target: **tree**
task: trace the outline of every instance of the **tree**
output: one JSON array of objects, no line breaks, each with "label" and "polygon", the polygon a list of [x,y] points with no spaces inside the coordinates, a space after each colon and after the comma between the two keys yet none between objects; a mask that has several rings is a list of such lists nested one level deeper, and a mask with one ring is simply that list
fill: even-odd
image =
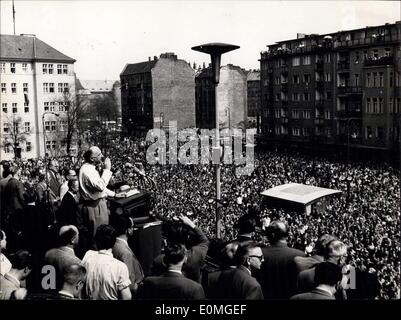
[{"label": "tree", "polygon": [[23,126],[21,117],[15,117],[14,114],[11,118],[7,116],[7,121],[8,133],[5,134],[3,138],[2,144],[4,147],[8,146],[12,147],[15,159],[20,157],[19,151],[21,147],[20,145],[24,142],[26,142],[27,137],[30,133],[25,132],[25,128]]}]

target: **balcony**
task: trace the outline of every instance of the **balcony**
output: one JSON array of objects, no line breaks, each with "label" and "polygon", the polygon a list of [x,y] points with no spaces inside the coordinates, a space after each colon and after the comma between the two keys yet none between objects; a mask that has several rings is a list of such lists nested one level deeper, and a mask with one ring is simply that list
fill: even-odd
[{"label": "balcony", "polygon": [[385,56],[375,59],[371,58],[364,60],[364,65],[365,67],[376,66],[381,66],[392,65],[394,64],[394,60],[393,56]]},{"label": "balcony", "polygon": [[314,124],[318,126],[323,126],[324,124],[324,119],[320,116],[321,117],[317,117],[314,121]]},{"label": "balcony", "polygon": [[339,118],[360,118],[362,117],[362,113],[361,110],[339,110],[334,114]]},{"label": "balcony", "polygon": [[362,96],[363,92],[362,87],[351,86],[343,85],[345,86],[340,86],[336,89],[338,89],[338,95],[347,96],[353,95],[360,96],[358,95]]},{"label": "balcony", "polygon": [[350,69],[350,65],[349,61],[339,61],[337,65],[338,72],[347,72],[351,71],[348,69]]},{"label": "balcony", "polygon": [[395,34],[393,35],[377,35],[376,37],[372,37],[363,39],[350,40],[342,41],[335,41],[334,44],[334,48],[344,48],[358,46],[366,46],[383,43],[388,43],[386,44],[393,43],[397,43],[401,40],[399,36]]},{"label": "balcony", "polygon": [[288,124],[288,117],[284,115],[282,115],[281,118],[281,123],[284,124]]}]

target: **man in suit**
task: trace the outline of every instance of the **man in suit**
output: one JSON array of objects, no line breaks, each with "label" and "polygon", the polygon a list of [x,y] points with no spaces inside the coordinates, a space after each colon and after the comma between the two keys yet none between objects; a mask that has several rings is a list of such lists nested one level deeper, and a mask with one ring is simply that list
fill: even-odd
[{"label": "man in suit", "polygon": [[86,269],[81,265],[76,264],[72,264],[66,268],[63,277],[63,284],[61,289],[58,293],[58,299],[63,300],[75,300],[81,298],[81,292],[83,287],[85,283],[86,273]]},{"label": "man in suit", "polygon": [[115,244],[112,251],[114,257],[119,260],[123,262],[127,265],[129,271],[129,275],[131,282],[130,289],[133,294],[133,296],[136,291],[139,283],[143,281],[144,275],[142,268],[139,262],[134,253],[129,246],[127,241],[128,237],[132,237],[134,225],[132,219],[126,216],[120,215],[113,224],[115,228],[117,236]]},{"label": "man in suit", "polygon": [[70,170],[72,169],[68,170],[65,176],[66,180],[61,184],[60,189],[60,200],[62,201],[69,189],[68,182],[71,180],[76,180],[77,178],[77,176],[75,170]]},{"label": "man in suit", "polygon": [[74,248],[77,244],[79,240],[79,232],[76,226],[70,225],[61,227],[59,233],[59,241],[60,247],[51,249],[46,252],[44,261],[45,265],[51,265],[55,267],[56,271],[56,284],[58,289],[60,289],[65,271],[68,267],[74,264],[80,264],[81,260],[75,256]]},{"label": "man in suit", "polygon": [[58,211],[57,218],[58,224],[59,226],[70,225],[74,225],[80,227],[83,223],[80,214],[78,206],[78,197],[77,197],[79,190],[79,181],[76,179],[68,180],[68,192],[64,196],[60,207]]},{"label": "man in suit", "polygon": [[213,298],[217,299],[248,300],[263,300],[262,288],[258,282],[252,275],[252,271],[260,269],[263,259],[263,254],[261,248],[255,242],[247,242],[239,245],[234,257],[237,267],[224,270],[217,276],[209,280],[209,287],[208,292],[214,291]]},{"label": "man in suit", "polygon": [[198,300],[205,299],[203,288],[199,283],[185,277],[182,273],[182,268],[187,258],[185,245],[179,244],[172,244],[167,247],[164,260],[167,266],[167,270],[163,275],[147,277],[140,286],[138,290],[138,298],[141,299],[172,300]]},{"label": "man in suit", "polygon": [[266,235],[271,246],[262,249],[264,257],[264,262],[262,263],[260,275],[260,282],[262,286],[265,299],[288,299],[296,293],[297,272],[294,260],[295,256],[306,256],[302,251],[288,247],[287,242],[288,233],[287,231],[287,227],[282,221],[273,221],[266,229]]},{"label": "man in suit", "polygon": [[[187,217],[182,215],[178,217],[179,221],[172,224],[167,233],[167,239],[168,243],[183,244],[188,248],[186,263],[184,264],[182,272],[186,277],[200,283],[200,269],[204,262],[209,246],[209,241],[203,232]],[[164,254],[156,257],[152,265],[151,272],[152,275],[161,275],[166,271],[167,265],[164,260]]]},{"label": "man in suit", "polygon": [[294,260],[297,270],[298,273],[311,268],[315,266],[317,264],[323,262],[327,244],[331,242],[332,240],[336,240],[334,236],[327,234],[323,234],[318,240],[315,245],[314,250],[314,255],[310,257],[306,257],[298,256],[295,257]]},{"label": "man in suit", "polygon": [[5,217],[6,215],[6,200],[4,192],[5,188],[9,181],[12,177],[12,167],[9,162],[4,162],[2,165],[4,169],[3,174],[0,180],[0,212],[1,224],[2,228],[4,228],[6,221]]},{"label": "man in suit", "polygon": [[54,159],[53,159],[49,161],[48,168],[48,179],[49,187],[54,195],[59,199],[60,195],[60,188],[61,184],[60,182],[59,165],[58,161]]},{"label": "man in suit", "polygon": [[305,293],[298,294],[292,297],[291,296],[291,300],[335,300],[335,296],[336,288],[337,284],[341,281],[342,277],[341,268],[333,263],[327,262],[323,262],[318,264],[315,268],[315,279],[316,287],[310,291]]},{"label": "man in suit", "polygon": [[25,280],[31,272],[32,268],[32,256],[28,251],[20,250],[15,253],[9,256],[12,267],[8,273],[3,276],[0,275],[0,300],[10,300],[12,293],[17,290],[21,288],[21,281]]}]

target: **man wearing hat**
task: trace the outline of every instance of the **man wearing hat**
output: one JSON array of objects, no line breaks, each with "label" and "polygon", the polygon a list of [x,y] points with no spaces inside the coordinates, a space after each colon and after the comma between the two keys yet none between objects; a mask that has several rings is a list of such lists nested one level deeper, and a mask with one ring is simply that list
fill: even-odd
[{"label": "man wearing hat", "polygon": [[106,197],[114,197],[115,193],[107,188],[107,186],[112,176],[111,167],[111,162],[109,158],[104,159],[104,169],[102,175],[96,170],[96,166],[102,163],[103,156],[101,150],[96,146],[92,146],[84,155],[85,162],[80,169],[79,174],[79,178],[80,192],[83,202],[82,214],[84,222],[89,232],[88,237],[93,238],[98,227],[103,224],[109,224],[109,213],[106,202]]}]

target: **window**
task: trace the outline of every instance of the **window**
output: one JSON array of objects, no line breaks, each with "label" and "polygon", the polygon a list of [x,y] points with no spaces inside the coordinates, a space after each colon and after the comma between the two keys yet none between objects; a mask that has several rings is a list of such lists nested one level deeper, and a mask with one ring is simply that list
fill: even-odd
[{"label": "window", "polygon": [[371,87],[371,73],[367,73],[366,76],[366,87]]},{"label": "window", "polygon": [[325,110],[324,114],[324,118],[327,119],[331,119],[331,114],[330,110]]},{"label": "window", "polygon": [[23,91],[24,93],[28,93],[28,83],[23,83]]},{"label": "window", "polygon": [[384,137],[384,128],[382,127],[377,127],[377,130],[376,135],[378,140],[382,140]]},{"label": "window", "polygon": [[5,63],[0,63],[0,73],[5,73]]},{"label": "window", "polygon": [[69,84],[68,83],[64,83],[63,85],[64,89],[64,92],[67,93],[69,92]]},{"label": "window", "polygon": [[373,87],[377,87],[377,72],[373,72]]},{"label": "window", "polygon": [[281,111],[279,109],[275,109],[275,118],[280,118],[281,116]]},{"label": "window", "polygon": [[50,122],[49,121],[45,121],[45,131],[50,131]]},{"label": "window", "polygon": [[298,128],[292,128],[292,135],[295,136],[300,136],[300,129]]},{"label": "window", "polygon": [[50,102],[50,111],[55,111],[55,102]]},{"label": "window", "polygon": [[324,57],[324,62],[326,63],[330,63],[331,62],[331,58],[330,54],[325,54]]},{"label": "window", "polygon": [[393,98],[389,98],[388,108],[390,113],[393,113],[394,111]]},{"label": "window", "polygon": [[275,133],[276,135],[280,135],[281,134],[281,130],[279,126],[276,126],[275,129]]},{"label": "window", "polygon": [[299,111],[297,110],[292,110],[292,118],[295,119],[299,119]]},{"label": "window", "polygon": [[276,97],[276,101],[280,101],[280,99],[281,95],[278,93],[277,92],[275,99]]},{"label": "window", "polygon": [[50,127],[52,128],[50,128],[52,132],[55,131],[56,131],[56,121],[51,121],[50,123]]},{"label": "window", "polygon": [[48,64],[48,72],[49,74],[53,74],[53,64]]},{"label": "window", "polygon": [[367,98],[366,101],[366,113],[371,113],[371,98]]},{"label": "window", "polygon": [[302,135],[306,137],[309,136],[310,136],[310,128],[304,128],[306,127],[302,128]]},{"label": "window", "polygon": [[48,69],[47,64],[43,64],[42,66],[42,70],[43,74],[47,74],[48,73]]},{"label": "window", "polygon": [[332,81],[331,78],[331,73],[325,73],[324,80],[325,78],[325,82],[331,82]]},{"label": "window", "polygon": [[383,87],[383,72],[379,72],[379,81],[378,85],[379,87]]},{"label": "window", "polygon": [[373,135],[373,132],[371,127],[369,126],[367,126],[366,129],[366,139],[372,139]]},{"label": "window", "polygon": [[293,93],[293,101],[300,101],[300,94],[298,93]]},{"label": "window", "polygon": [[373,98],[373,108],[372,112],[375,113],[377,113],[377,98]]},{"label": "window", "polygon": [[51,142],[50,141],[46,141],[46,150],[49,151],[51,150]]},{"label": "window", "polygon": [[299,75],[293,75],[293,83],[295,84],[299,84],[300,83],[300,79]]},{"label": "window", "polygon": [[357,50],[355,53],[355,58],[354,62],[355,64],[359,64],[360,56],[359,50],[358,52]]},{"label": "window", "polygon": [[326,91],[326,98],[327,100],[331,100],[332,98],[332,92],[330,91]]},{"label": "window", "polygon": [[63,84],[62,83],[58,83],[58,93],[62,93],[63,91]]},{"label": "window", "polygon": [[54,93],[54,83],[49,83],[49,93]]},{"label": "window", "polygon": [[10,63],[10,69],[11,73],[16,73],[16,64],[14,63]]},{"label": "window", "polygon": [[18,109],[17,111],[17,103],[12,103],[12,113],[17,113]]},{"label": "window", "polygon": [[25,122],[24,125],[25,133],[29,133],[30,131],[30,122]]},{"label": "window", "polygon": [[311,93],[307,92],[305,92],[304,95],[304,101],[310,101],[311,99]]},{"label": "window", "polygon": [[391,55],[391,49],[389,48],[385,48],[385,55],[386,57],[390,57]]},{"label": "window", "polygon": [[[393,87],[394,83],[393,84],[394,79],[394,75],[393,72],[390,72],[390,76],[389,81],[390,87]],[[381,74],[383,74],[382,72]]]},{"label": "window", "polygon": [[310,119],[310,111],[306,110],[305,109],[302,113],[303,118],[306,119]]},{"label": "window", "polygon": [[59,64],[57,66],[57,74],[62,74],[63,73],[62,66],[63,65]]},{"label": "window", "polygon": [[1,83],[1,93],[6,93],[6,83]]},{"label": "window", "polygon": [[359,74],[355,74],[355,86],[358,87],[359,85]]},{"label": "window", "polygon": [[383,98],[379,98],[379,104],[378,113],[383,113]]},{"label": "window", "polygon": [[65,101],[67,102],[64,102],[64,111],[68,111],[70,106],[70,102],[69,101]]},{"label": "window", "polygon": [[371,57],[375,60],[377,60],[379,58],[379,54],[378,49],[374,49],[373,52],[373,56]]},{"label": "window", "polygon": [[63,74],[68,74],[68,65],[63,65]]},{"label": "window", "polygon": [[305,56],[303,58],[303,65],[309,65],[311,64],[311,60],[309,55]]},{"label": "window", "polygon": [[49,111],[49,102],[44,102],[44,111]]},{"label": "window", "polygon": [[8,112],[7,103],[2,103],[2,110],[5,114],[6,113]]},{"label": "window", "polygon": [[52,142],[51,140],[52,149],[55,150],[56,148],[57,142],[53,140]]},{"label": "window", "polygon": [[281,78],[279,77],[275,77],[275,84],[277,85],[281,83]]},{"label": "window", "polygon": [[300,64],[300,57],[293,57],[292,61],[292,65],[295,66],[299,66]]},{"label": "window", "polygon": [[49,88],[48,83],[43,83],[43,91],[44,93],[48,93],[49,92]]},{"label": "window", "polygon": [[24,107],[24,111],[25,113],[29,113],[29,106],[25,105]]},{"label": "window", "polygon": [[22,70],[25,72],[27,72],[27,63],[23,63],[22,66]]},{"label": "window", "polygon": [[16,83],[11,83],[11,92],[14,94],[18,93],[17,92]]},{"label": "window", "polygon": [[9,124],[8,123],[4,123],[3,126],[3,131],[4,133],[8,133],[9,131]]},{"label": "window", "polygon": [[31,142],[26,142],[26,152],[31,152],[32,148]]},{"label": "window", "polygon": [[311,75],[309,74],[304,74],[303,77],[304,83],[307,85],[311,83]]}]

